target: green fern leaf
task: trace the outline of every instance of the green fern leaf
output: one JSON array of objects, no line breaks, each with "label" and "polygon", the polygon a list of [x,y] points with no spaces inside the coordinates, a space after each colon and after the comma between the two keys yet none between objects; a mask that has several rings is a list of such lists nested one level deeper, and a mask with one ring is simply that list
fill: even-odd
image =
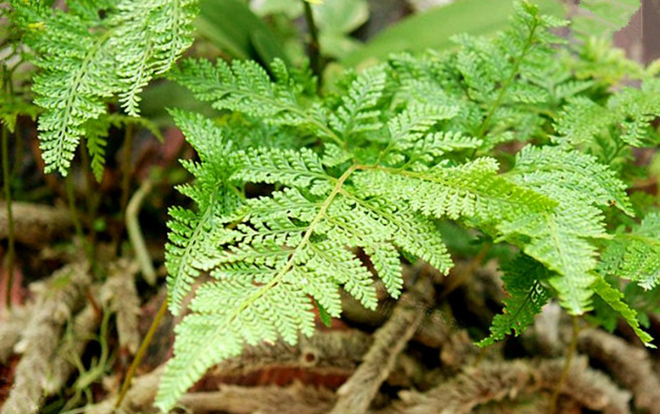
[{"label": "green fern leaf", "polygon": [[264,148],[257,148],[238,155],[238,162],[243,167],[236,173],[234,178],[253,182],[278,183],[295,187],[309,187],[312,194],[319,195],[329,193],[332,187],[332,180],[324,171],[320,158],[311,150],[304,148],[299,151]]},{"label": "green fern leaf", "polygon": [[475,217],[485,221],[495,220],[518,215],[530,209],[540,211],[552,208],[555,204],[552,200],[537,193],[517,186],[497,174],[499,166],[495,160],[490,158],[483,158],[455,167],[436,166],[424,171],[411,171],[392,169],[377,169],[356,174],[356,184],[364,194],[371,194],[399,200],[409,204],[413,209],[433,217],[447,217],[454,219],[461,217]]},{"label": "green fern leaf", "polygon": [[562,110],[556,121],[556,129],[562,136],[554,138],[557,142],[570,144],[578,148],[591,149],[599,144],[598,139],[606,139],[611,142],[613,147],[621,148],[621,143],[636,147],[642,146],[654,133],[650,122],[660,115],[660,81],[652,79],[644,82],[640,88],[627,88],[608,100],[607,106],[602,106],[583,96],[571,98],[566,106]]},{"label": "green fern leaf", "polygon": [[[380,278],[391,297],[396,298],[400,296],[403,285],[403,279],[401,278],[402,268],[399,252],[393,245],[386,243],[373,244],[365,247],[365,252],[370,258],[376,272]],[[446,268],[449,265],[442,265]]]},{"label": "green fern leaf", "polygon": [[577,15],[574,19],[572,27],[578,37],[583,38],[590,36],[594,36],[609,37],[628,24],[632,16],[640,7],[640,0],[581,0]]},{"label": "green fern leaf", "polygon": [[490,336],[480,341],[477,345],[482,348],[491,345],[495,342],[503,339],[512,332],[518,337],[524,330],[534,322],[534,317],[539,313],[551,297],[551,293],[543,284],[548,278],[550,273],[543,265],[527,256],[519,255],[502,268],[503,274],[502,279],[510,298],[504,300],[505,307],[502,314],[495,316],[491,328]]},{"label": "green fern leaf", "polygon": [[653,338],[646,332],[641,329],[637,313],[634,309],[630,308],[622,299],[624,298],[624,294],[610,285],[606,280],[599,276],[594,284],[593,288],[596,294],[621,316],[623,317],[639,338],[643,342],[645,346],[652,348],[657,348],[651,344]]},{"label": "green fern leaf", "polygon": [[224,229],[223,225],[232,219],[228,217],[237,209],[241,202],[230,182],[230,177],[235,168],[229,160],[231,145],[224,140],[220,129],[204,117],[180,111],[171,111],[176,123],[186,135],[193,146],[199,151],[201,160],[204,166],[191,162],[183,163],[196,179],[195,184],[178,187],[180,191],[194,200],[198,208],[198,212],[179,208],[170,209],[171,220],[168,224],[170,229],[169,242],[166,248],[166,266],[168,270],[168,296],[170,311],[175,315],[179,314],[183,300],[190,291],[191,285],[201,270],[208,270],[214,267],[218,260],[216,256],[218,245],[229,242],[236,236],[235,232]]},{"label": "green fern leaf", "polygon": [[[304,291],[282,280],[267,286],[257,286],[248,279],[236,279],[215,283],[208,283],[201,286],[191,305],[194,314],[185,317],[183,321],[175,330],[177,337],[174,350],[174,357],[166,365],[156,399],[155,406],[166,412],[176,404],[181,395],[197,381],[209,367],[222,360],[239,355],[246,344],[256,345],[263,340],[274,342],[280,337],[290,344],[295,344],[298,339],[298,331],[310,336],[314,330],[313,304]],[[222,305],[207,306],[213,303]]]},{"label": "green fern leaf", "polygon": [[383,65],[363,71],[352,84],[347,93],[342,100],[342,105],[340,105],[334,113],[329,116],[329,124],[338,134],[346,139],[355,134],[379,129],[381,125],[378,119],[380,111],[374,109],[382,94],[385,85],[386,75]]},{"label": "green fern leaf", "polygon": [[34,63],[42,70],[35,78],[33,89],[36,95],[35,103],[45,110],[39,119],[40,146],[45,164],[45,172],[59,171],[62,175],[66,175],[80,140],[89,133],[93,134],[91,153],[96,160],[94,168],[98,174],[102,159],[98,132],[86,130],[94,120],[108,113],[107,100],[118,94],[129,115],[137,116],[138,95],[153,76],[163,74],[191,42],[191,23],[195,15],[197,0],[153,0],[147,1],[125,0],[117,2],[72,2],[68,13],[44,7],[38,3],[13,0],[14,18],[25,32],[23,40],[35,53]]},{"label": "green fern leaf", "polygon": [[329,128],[325,121],[326,115],[319,106],[307,107],[298,101],[305,90],[304,86],[291,77],[281,61],[277,60],[273,63],[279,78],[272,82],[266,71],[255,62],[234,60],[231,66],[223,61],[217,61],[216,66],[205,60],[186,60],[182,62],[180,70],[172,72],[171,78],[191,90],[199,100],[211,102],[216,109],[227,109],[263,119],[267,123],[278,125],[290,125],[308,129],[343,146],[336,133]]},{"label": "green fern leaf", "polygon": [[107,139],[110,122],[107,116],[98,117],[100,118],[88,120],[85,126],[86,134],[86,144],[87,150],[91,159],[91,166],[92,172],[97,182],[101,182],[103,175],[105,164],[105,148],[107,144]]},{"label": "green fern leaf", "polygon": [[192,44],[193,22],[198,12],[197,0],[123,0],[117,4],[117,12],[111,16],[108,23],[114,29],[107,46],[116,52],[115,58],[118,63],[116,70],[121,82],[120,102],[129,115],[137,116],[139,112],[139,95],[154,75],[161,75],[167,72],[181,54]]},{"label": "green fern leaf", "polygon": [[660,213],[652,212],[645,217],[640,224],[629,233],[617,234],[609,244],[603,255],[602,268],[603,273],[636,282],[644,289],[652,289],[660,284]]},{"label": "green fern leaf", "polygon": [[[515,168],[509,174],[513,181],[553,198],[560,203],[555,211],[524,215],[504,223],[498,227],[507,239],[521,246],[524,252],[557,273],[549,282],[558,292],[561,303],[570,313],[578,315],[589,310],[592,285],[595,281],[596,247],[588,240],[607,237],[599,207],[604,207],[615,201],[620,209],[630,212],[630,205],[624,190],[625,186],[604,166],[597,163],[593,157],[575,152],[568,152],[556,147],[536,148],[528,145],[517,155]],[[520,239],[521,234],[525,240]]]},{"label": "green fern leaf", "polygon": [[33,89],[37,96],[35,103],[46,111],[39,117],[40,146],[45,164],[45,172],[59,171],[62,175],[66,175],[81,137],[85,135],[84,125],[86,121],[97,118],[108,111],[103,100],[112,95],[116,88],[116,78],[112,72],[113,56],[104,46],[107,39],[104,34],[93,30],[98,21],[86,21],[77,16],[57,11],[52,15],[34,16],[44,20],[32,21],[35,29],[29,29],[25,36],[25,42],[33,48],[36,54],[45,57],[34,62],[45,71],[35,78]]}]

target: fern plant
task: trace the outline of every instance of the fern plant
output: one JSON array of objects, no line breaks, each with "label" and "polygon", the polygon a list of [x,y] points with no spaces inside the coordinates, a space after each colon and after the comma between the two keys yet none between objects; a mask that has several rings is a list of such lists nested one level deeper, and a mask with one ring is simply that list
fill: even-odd
[{"label": "fern plant", "polygon": [[[349,73],[321,97],[306,71],[290,70],[277,60],[270,67],[273,77],[254,62],[184,61],[170,77],[226,114],[220,123],[176,109],[170,113],[200,157],[183,163],[196,180],[178,189],[195,203],[195,210],[173,207],[166,257],[170,311],[183,316],[185,301],[202,272],[212,278],[199,284],[176,334],[174,357],[167,364],[155,404],[166,412],[214,364],[241,353],[245,345],[282,340],[294,345],[300,336],[314,333],[314,308],[335,318],[341,314],[340,288],[369,308],[378,306],[377,285],[396,298],[403,288],[401,260],[424,260],[445,274],[452,266],[451,256],[436,226],[447,219],[519,248],[521,254],[503,267],[508,294],[505,312],[494,320],[491,336],[479,344],[486,345],[527,327],[546,302],[555,296],[570,314],[580,315],[592,310],[595,295],[624,317],[648,345],[652,339],[640,328],[636,313],[609,279],[616,276],[654,287],[658,279],[657,239],[651,214],[636,232],[613,236],[605,224],[631,221],[636,211],[626,192],[628,178],[619,160],[630,155],[630,148],[657,142],[648,121],[660,113],[651,72],[638,69],[644,86],[609,97],[607,80],[575,76],[585,59],[567,51],[562,40],[548,30],[566,23],[541,14],[530,2],[519,1],[509,30],[490,40],[459,35],[457,51],[416,56],[401,55],[359,74]],[[532,141],[511,158],[500,149],[502,143]],[[577,106],[593,116],[574,117]]]},{"label": "fern plant", "polygon": [[180,55],[192,42],[192,22],[196,15],[197,0],[151,0],[147,1],[127,0],[68,0],[69,11],[53,10],[48,2],[11,0],[12,11],[10,17],[17,28],[23,31],[23,41],[34,53],[33,62],[41,71],[34,79],[32,90],[36,95],[35,103],[44,110],[39,118],[40,144],[46,172],[58,171],[66,176],[79,142],[85,136],[88,140],[88,150],[95,163],[94,169],[97,178],[104,162],[102,149],[105,144],[104,134],[98,134],[98,125],[111,122],[101,119],[108,115],[108,101],[117,95],[122,108],[129,116],[139,116],[139,94],[153,77],[163,75]]}]

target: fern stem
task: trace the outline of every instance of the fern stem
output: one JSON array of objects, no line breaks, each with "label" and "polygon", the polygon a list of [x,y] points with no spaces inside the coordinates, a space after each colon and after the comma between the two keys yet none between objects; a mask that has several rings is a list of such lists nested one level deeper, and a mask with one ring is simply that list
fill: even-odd
[{"label": "fern stem", "polygon": [[568,348],[564,366],[559,380],[550,399],[548,410],[548,414],[556,414],[558,399],[562,388],[568,376],[574,355],[576,355],[579,331],[579,321],[578,316],[573,316],[572,335],[571,341]]},{"label": "fern stem", "polygon": [[124,138],[121,168],[122,178],[121,185],[120,208],[120,221],[119,228],[114,235],[113,240],[114,249],[119,253],[121,238],[125,228],[124,224],[126,221],[126,212],[129,198],[131,171],[131,161],[133,142],[133,126],[129,123],[124,131]]},{"label": "fern stem", "polygon": [[317,76],[317,87],[320,87],[322,83],[322,71],[323,73],[322,61],[320,51],[320,45],[318,35],[318,29],[313,15],[313,11],[309,2],[305,0],[301,0],[303,4],[304,10],[305,20],[307,24],[310,36],[310,40],[308,43],[308,51],[312,72]]},{"label": "fern stem", "polygon": [[143,358],[149,345],[151,342],[158,326],[164,316],[167,309],[167,298],[165,297],[162,302],[160,307],[152,322],[146,335],[141,344],[127,372],[121,387],[120,392],[114,405],[115,410],[119,408],[130,386],[131,380],[135,374],[136,370]]},{"label": "fern stem", "polygon": [[127,124],[125,131],[125,136],[123,148],[122,170],[121,203],[121,210],[122,220],[126,219],[125,218],[127,205],[128,203],[130,187],[131,169],[131,161],[133,141],[133,128],[132,124]]},{"label": "fern stem", "polygon": [[485,136],[487,128],[490,126],[490,123],[495,112],[501,104],[504,96],[518,74],[521,63],[532,45],[535,32],[538,27],[538,19],[534,18],[534,23],[529,33],[522,51],[514,63],[511,73],[501,86],[499,93],[495,101],[489,110],[477,134],[476,138],[480,140]]},{"label": "fern stem", "polygon": [[90,264],[93,274],[97,274],[96,247],[97,232],[94,225],[98,209],[100,198],[100,194],[96,192],[92,185],[95,181],[89,168],[90,162],[87,151],[84,148],[80,147],[80,151],[83,171],[83,175],[85,179],[85,184],[86,194],[85,194],[87,213],[87,222],[89,231],[88,238],[90,253]]},{"label": "fern stem", "polygon": [[10,182],[11,178],[9,168],[9,147],[8,143],[9,137],[9,131],[3,123],[2,128],[2,165],[6,205],[7,211],[8,233],[7,271],[7,282],[5,296],[5,302],[7,309],[11,309],[11,293],[13,281],[15,250],[14,225],[12,207],[12,200]]},{"label": "fern stem", "polygon": [[70,174],[66,179],[66,188],[69,207],[71,216],[74,226],[77,235],[82,245],[88,260],[90,264],[93,263],[93,255],[91,251],[91,246],[89,246],[86,239],[85,239],[83,227],[77,210],[75,196],[74,192],[73,175]]}]

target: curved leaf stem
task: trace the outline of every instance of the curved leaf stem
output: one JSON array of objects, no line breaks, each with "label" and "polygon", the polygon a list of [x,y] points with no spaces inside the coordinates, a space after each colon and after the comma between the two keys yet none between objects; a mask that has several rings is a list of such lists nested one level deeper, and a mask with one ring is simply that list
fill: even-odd
[{"label": "curved leaf stem", "polygon": [[5,305],[9,310],[11,307],[11,293],[13,281],[15,250],[14,225],[12,207],[12,200],[10,183],[9,158],[9,147],[8,143],[9,137],[9,132],[4,123],[1,127],[2,131],[2,164],[4,188],[7,212],[8,238],[7,267],[7,280],[5,296]]},{"label": "curved leaf stem", "polygon": [[317,87],[320,87],[322,83],[322,71],[323,73],[322,61],[320,51],[320,46],[318,34],[318,29],[313,15],[313,11],[309,2],[305,0],[301,0],[303,4],[304,10],[305,20],[307,24],[310,36],[310,40],[308,44],[308,51],[312,72],[317,76]]}]

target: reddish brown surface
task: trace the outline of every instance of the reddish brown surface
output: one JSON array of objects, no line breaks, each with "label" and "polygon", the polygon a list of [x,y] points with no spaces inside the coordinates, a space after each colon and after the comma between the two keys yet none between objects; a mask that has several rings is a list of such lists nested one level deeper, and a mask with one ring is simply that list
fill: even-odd
[{"label": "reddish brown surface", "polygon": [[[23,303],[26,295],[26,291],[22,286],[23,275],[20,269],[19,263],[15,262],[13,270],[13,278],[10,298],[12,306],[19,305]],[[0,253],[0,263],[4,263],[0,268],[0,323],[2,320],[2,310],[6,309],[6,293],[8,281],[8,270],[6,266],[4,254]]]},{"label": "reddish brown surface", "polygon": [[282,366],[271,366],[266,368],[243,374],[234,376],[229,375],[225,376],[207,376],[195,386],[195,391],[214,391],[218,389],[221,384],[229,384],[245,386],[263,386],[270,385],[285,386],[293,384],[297,380],[306,385],[311,386],[322,387],[335,390],[345,382],[354,370],[350,369],[332,368],[306,368]]},{"label": "reddish brown surface", "polygon": [[5,365],[0,365],[0,406],[1,408],[8,396],[10,391],[13,384],[15,368],[18,363],[20,359],[18,355],[13,355]]}]

